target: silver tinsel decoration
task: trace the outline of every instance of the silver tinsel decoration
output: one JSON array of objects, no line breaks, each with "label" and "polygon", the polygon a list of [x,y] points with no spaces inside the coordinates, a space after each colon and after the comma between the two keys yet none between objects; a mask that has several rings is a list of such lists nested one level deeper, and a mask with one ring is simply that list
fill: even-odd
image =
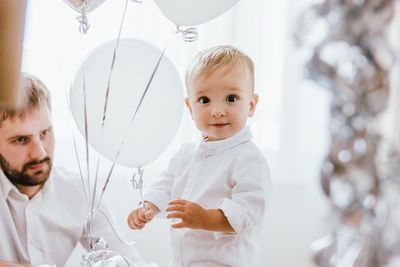
[{"label": "silver tinsel decoration", "polygon": [[307,67],[309,77],[321,86],[330,90],[332,94],[330,131],[331,135],[331,144],[329,153],[322,166],[321,177],[322,188],[331,205],[334,222],[334,229],[330,235],[314,242],[312,247],[314,263],[322,267],[400,267],[400,156],[384,138],[377,124],[379,117],[388,106],[390,71],[396,59],[385,35],[394,14],[394,0],[325,0],[303,13],[301,26],[296,37],[304,45],[312,46],[312,52]]}]

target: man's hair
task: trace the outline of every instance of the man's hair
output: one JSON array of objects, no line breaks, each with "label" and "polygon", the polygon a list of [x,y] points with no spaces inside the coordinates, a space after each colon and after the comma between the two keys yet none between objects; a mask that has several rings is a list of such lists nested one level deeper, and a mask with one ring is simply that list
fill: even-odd
[{"label": "man's hair", "polygon": [[252,91],[254,91],[254,64],[251,58],[238,49],[232,46],[228,45],[222,46],[217,46],[203,50],[204,51],[199,52],[188,69],[186,73],[186,84],[187,90],[189,90],[192,79],[197,78],[204,75],[206,77],[216,70],[222,67],[227,66],[233,67],[240,66],[248,70],[250,78],[250,86]]},{"label": "man's hair", "polygon": [[24,100],[20,106],[16,108],[4,107],[0,106],[0,125],[5,120],[14,118],[16,116],[23,118],[26,114],[36,109],[42,108],[46,105],[50,111],[51,109],[51,105],[50,92],[42,81],[38,78],[34,76],[27,73],[20,73],[20,85],[21,96]]}]

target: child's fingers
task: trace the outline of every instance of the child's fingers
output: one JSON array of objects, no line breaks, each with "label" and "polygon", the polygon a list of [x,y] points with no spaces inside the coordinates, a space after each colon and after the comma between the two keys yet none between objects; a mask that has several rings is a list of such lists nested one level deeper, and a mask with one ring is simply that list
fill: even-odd
[{"label": "child's fingers", "polygon": [[147,209],[144,214],[146,221],[148,221],[152,220],[155,214],[155,210],[154,212],[151,208],[145,208]]},{"label": "child's fingers", "polygon": [[[143,217],[144,217],[144,215],[143,211],[140,210],[142,209],[137,209],[130,213],[130,214],[128,217],[128,224],[131,229],[139,229],[143,228],[147,221],[146,219],[141,219],[141,216]],[[143,214],[141,215],[141,211]]]},{"label": "child's fingers", "polygon": [[184,213],[180,212],[172,212],[168,214],[167,214],[166,218],[171,219],[171,218],[175,218],[184,219],[185,215]]},{"label": "child's fingers", "polygon": [[132,215],[128,217],[128,224],[131,229],[140,229],[144,227],[139,225],[135,222],[135,216]]},{"label": "child's fingers", "polygon": [[145,208],[139,208],[138,211],[138,216],[140,220],[144,222],[148,222],[149,219],[147,213],[152,210],[151,209],[147,207],[143,207]]},{"label": "child's fingers", "polygon": [[172,224],[171,227],[176,228],[185,228],[186,227],[186,223],[182,221],[183,222],[175,223],[177,224]]},{"label": "child's fingers", "polygon": [[167,212],[174,211],[182,211],[182,213],[185,209],[183,205],[170,205],[172,206],[168,206],[166,209]]},{"label": "child's fingers", "polygon": [[133,222],[136,228],[139,229],[143,228],[145,226],[146,222],[142,220],[138,217],[134,217],[133,220]]},{"label": "child's fingers", "polygon": [[187,203],[188,201],[181,199],[178,199],[171,201],[167,204],[170,205],[183,205]]},{"label": "child's fingers", "polygon": [[131,227],[131,229],[136,230],[141,230],[144,226],[145,225],[141,226],[136,224],[132,224],[134,225]]},{"label": "child's fingers", "polygon": [[128,226],[132,229],[134,229],[134,226],[133,221],[131,215],[129,215],[127,219]]}]

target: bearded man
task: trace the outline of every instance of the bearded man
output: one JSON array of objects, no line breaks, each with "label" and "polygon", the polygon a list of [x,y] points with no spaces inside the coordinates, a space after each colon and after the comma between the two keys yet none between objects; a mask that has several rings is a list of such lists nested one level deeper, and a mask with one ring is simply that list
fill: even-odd
[{"label": "bearded man", "polygon": [[[53,152],[55,141],[51,117],[51,104],[49,91],[43,83],[36,77],[22,73],[21,78],[22,91],[26,94],[27,104],[21,109],[15,110],[0,107],[0,258],[0,266],[63,266],[79,241],[85,249],[89,249],[88,236],[85,229],[88,207],[81,182],[78,176],[59,168],[53,168]],[[124,256],[130,261],[132,266],[147,266],[139,256],[135,248],[124,244],[118,240],[104,217],[97,213],[92,224],[92,238],[103,237],[110,244],[110,249]],[[109,210],[102,205],[103,212],[111,216]]]}]

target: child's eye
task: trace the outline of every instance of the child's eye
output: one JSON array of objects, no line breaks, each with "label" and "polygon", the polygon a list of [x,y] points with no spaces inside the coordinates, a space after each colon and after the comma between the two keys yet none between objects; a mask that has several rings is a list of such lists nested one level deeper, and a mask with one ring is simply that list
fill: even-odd
[{"label": "child's eye", "polygon": [[210,102],[210,99],[207,97],[201,97],[200,96],[199,101],[201,104],[205,104]]},{"label": "child's eye", "polygon": [[233,95],[229,95],[226,99],[227,102],[236,102],[237,100],[237,96]]}]

